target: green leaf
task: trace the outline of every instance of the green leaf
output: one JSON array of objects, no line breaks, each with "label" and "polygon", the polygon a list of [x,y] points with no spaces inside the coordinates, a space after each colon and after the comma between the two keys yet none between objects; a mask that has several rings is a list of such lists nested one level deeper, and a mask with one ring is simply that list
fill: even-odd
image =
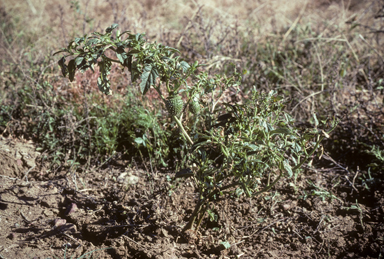
[{"label": "green leaf", "polygon": [[61,71],[64,77],[66,77],[66,76],[68,72],[67,65],[66,67],[65,61],[66,61],[65,57],[62,57],[58,62],[59,67],[60,65]]},{"label": "green leaf", "polygon": [[73,41],[72,41],[68,43],[67,49],[70,50],[74,47],[71,45],[75,42]]},{"label": "green leaf", "polygon": [[100,41],[100,39],[96,38],[92,38],[88,40],[85,45],[86,46],[94,45],[99,43]]},{"label": "green leaf", "polygon": [[108,79],[104,79],[104,81],[100,75],[97,80],[98,87],[100,91],[107,95],[111,94],[110,93],[110,81]]},{"label": "green leaf", "polygon": [[100,70],[100,74],[97,81],[98,85],[100,91],[107,95],[111,94],[110,86],[110,82],[108,78],[107,77],[110,72],[111,64],[111,62],[107,60],[103,60],[98,63]]},{"label": "green leaf", "polygon": [[80,37],[82,38],[75,38],[74,43],[78,45],[79,45],[84,41],[84,37]]},{"label": "green leaf", "polygon": [[144,96],[149,89],[151,85],[155,85],[156,78],[158,77],[158,73],[157,69],[150,64],[146,64],[144,68],[144,70],[141,76],[141,80],[142,80],[140,84],[140,90]]},{"label": "green leaf", "polygon": [[140,53],[140,50],[134,49],[131,50],[126,54],[131,55],[135,54]]},{"label": "green leaf", "polygon": [[193,171],[189,168],[184,168],[186,169],[181,169],[180,171],[176,173],[175,178],[187,178],[194,175]]},{"label": "green leaf", "polygon": [[[252,163],[264,163],[264,162],[258,159],[252,159],[254,160],[250,160],[247,162]],[[248,154],[247,153],[247,155],[248,155]]]},{"label": "green leaf", "polygon": [[285,169],[288,173],[289,177],[292,177],[293,175],[292,169],[288,162],[288,161],[285,160],[283,163],[283,165]]},{"label": "green leaf", "polygon": [[243,143],[244,146],[247,147],[248,147],[254,151],[259,149],[258,148],[255,144],[254,144],[246,142],[247,143]]},{"label": "green leaf", "polygon": [[144,144],[146,142],[140,137],[137,138],[136,137],[134,141],[140,146],[140,144]]},{"label": "green leaf", "polygon": [[116,55],[121,63],[122,64],[126,63],[125,62],[126,57],[127,59],[127,54],[125,52],[123,48],[118,48],[116,52]]},{"label": "green leaf", "polygon": [[272,98],[273,102],[277,102],[283,99],[283,97],[281,96],[275,96],[273,97]]},{"label": "green leaf", "polygon": [[272,134],[289,134],[292,132],[287,128],[279,128],[274,130],[273,130],[269,133]]},{"label": "green leaf", "polygon": [[121,40],[122,35],[126,34],[130,34],[131,31],[125,31],[121,33],[120,33],[119,37]]},{"label": "green leaf", "polygon": [[[125,60],[124,62],[124,66],[128,68],[129,72],[132,72],[132,56],[129,55]],[[135,81],[133,80],[132,80],[133,82]]]},{"label": "green leaf", "polygon": [[138,71],[135,69],[133,69],[129,72],[131,72],[131,81],[134,82],[141,76],[138,75],[140,75]]},{"label": "green leaf", "polygon": [[75,62],[78,67],[82,62],[83,62],[84,58],[83,56],[78,56],[77,58],[76,56]]},{"label": "green leaf", "polygon": [[183,72],[189,71],[187,70],[191,67],[190,66],[187,62],[183,61],[181,61],[180,64],[182,68]]},{"label": "green leaf", "polygon": [[220,243],[225,249],[229,249],[231,246],[229,242],[227,241],[223,241]]},{"label": "green leaf", "polygon": [[165,46],[164,49],[168,51],[179,53],[181,52],[177,49],[171,47]]},{"label": "green leaf", "polygon": [[73,59],[69,61],[68,65],[67,69],[68,67],[69,76],[69,80],[72,82],[74,79],[76,68],[76,64],[75,59]]},{"label": "green leaf", "polygon": [[136,41],[140,41],[144,35],[145,34],[136,33],[138,34],[133,35],[133,36]]},{"label": "green leaf", "polygon": [[118,27],[118,24],[113,24],[106,29],[106,33],[110,33],[111,32],[116,28]]}]

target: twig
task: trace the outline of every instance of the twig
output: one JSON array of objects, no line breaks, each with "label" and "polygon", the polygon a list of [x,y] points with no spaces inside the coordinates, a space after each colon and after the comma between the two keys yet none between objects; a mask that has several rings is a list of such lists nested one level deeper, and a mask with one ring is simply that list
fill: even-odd
[{"label": "twig", "polygon": [[188,23],[181,34],[181,35],[176,45],[178,49],[180,47],[180,43],[181,44],[184,37],[184,35],[189,28],[190,25],[197,15],[201,10],[204,5],[200,5],[196,11],[193,15],[191,19],[188,22]]},{"label": "twig", "polygon": [[37,11],[36,9],[30,0],[27,0],[27,2],[33,14],[36,15]]},{"label": "twig", "polygon": [[325,159],[330,161],[334,163],[335,165],[344,170],[348,173],[350,173],[348,169],[342,166],[336,162],[333,158],[329,156],[329,154],[325,152],[323,156]]},{"label": "twig", "polygon": [[316,95],[325,92],[322,90],[317,92],[316,92],[309,95],[304,98],[299,102],[295,105],[291,111],[292,112],[303,102],[312,97]]},{"label": "twig", "polygon": [[[336,162],[333,158],[329,156],[329,154],[325,152],[326,153],[322,156],[327,160],[328,160],[332,162],[338,167],[344,170],[348,173],[350,173],[348,169],[346,168],[345,168]],[[351,183],[348,177],[349,176],[345,176],[345,177],[352,186],[353,190],[354,189],[358,194],[359,192],[355,186],[354,185],[355,180],[357,176],[358,172],[354,175],[353,182]]]},{"label": "twig", "polygon": [[280,219],[276,221],[275,221],[272,223],[261,229],[254,231],[251,235],[242,237],[244,239],[252,237],[253,235],[258,233],[275,224],[279,222],[287,219],[287,217],[285,218]]},{"label": "twig", "polygon": [[25,216],[21,210],[20,209],[20,213],[24,219],[27,223],[32,223],[32,221],[28,220],[26,216]]},{"label": "twig", "polygon": [[[353,190],[354,188],[357,192],[359,191],[355,188],[354,183],[355,185],[355,180],[359,172],[359,166],[357,166],[356,174],[355,175],[353,179],[352,184]],[[352,192],[351,193],[352,195]]]},{"label": "twig", "polygon": [[93,116],[92,117],[88,117],[80,121],[76,122],[76,124],[75,125],[67,126],[59,126],[58,129],[66,128],[69,129],[74,129],[72,128],[76,127],[84,121],[87,121],[91,119],[95,119],[98,117]]},{"label": "twig", "polygon": [[28,176],[29,172],[35,168],[36,166],[36,165],[32,167],[25,173],[25,174],[23,178],[24,179],[26,179],[27,184],[28,182]]},{"label": "twig", "polygon": [[129,237],[127,235],[126,238],[134,243],[139,246],[144,246],[138,243]]},{"label": "twig", "polygon": [[144,224],[146,225],[140,224],[126,224],[124,225],[120,225],[106,226],[104,227],[111,228],[128,227],[138,227],[143,228],[151,225],[149,224]]},{"label": "twig", "polygon": [[65,233],[64,234],[64,235],[76,242],[81,245],[82,245],[81,241],[80,241]]},{"label": "twig", "polygon": [[302,15],[303,15],[307,5],[308,1],[306,1],[300,12],[298,16],[293,23],[289,29],[285,34],[283,37],[283,39],[281,43],[279,44],[282,44],[286,39],[293,29],[295,28],[299,21],[302,17]]},{"label": "twig", "polygon": [[7,179],[14,180],[21,180],[19,178],[15,178],[4,175],[0,175],[0,177],[9,178]]},{"label": "twig", "polygon": [[294,229],[291,230],[302,239],[305,239]]},{"label": "twig", "polygon": [[324,214],[321,218],[321,219],[315,231],[314,230],[314,235],[317,231],[318,233],[318,230],[320,226],[320,225],[324,219],[325,218]]}]

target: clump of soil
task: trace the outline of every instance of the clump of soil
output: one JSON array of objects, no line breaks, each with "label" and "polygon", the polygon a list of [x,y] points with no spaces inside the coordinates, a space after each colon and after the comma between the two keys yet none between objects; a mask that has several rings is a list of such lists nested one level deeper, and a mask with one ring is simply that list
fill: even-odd
[{"label": "clump of soil", "polygon": [[2,138],[0,142],[1,181],[0,186],[0,254],[2,258],[66,258],[77,258],[85,254],[91,258],[290,258],[377,258],[384,253],[383,236],[384,197],[380,187],[383,183],[382,177],[374,176],[371,182],[363,181],[365,173],[361,171],[352,183],[353,176],[332,164],[324,163],[325,167],[320,170],[308,168],[296,181],[296,185],[282,182],[271,191],[256,199],[241,197],[219,200],[212,209],[216,217],[207,217],[199,231],[182,231],[192,212],[196,194],[191,180],[171,181],[172,173],[148,172],[140,169],[126,168],[123,160],[120,166],[111,166],[91,171],[87,174],[64,172],[49,180],[38,161],[39,153],[34,151],[33,143]]}]

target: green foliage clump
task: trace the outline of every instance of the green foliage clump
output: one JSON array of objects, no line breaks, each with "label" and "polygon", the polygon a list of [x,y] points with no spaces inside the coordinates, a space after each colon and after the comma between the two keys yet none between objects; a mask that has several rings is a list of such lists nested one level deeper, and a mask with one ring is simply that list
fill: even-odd
[{"label": "green foliage clump", "polygon": [[[209,204],[220,196],[229,197],[235,193],[239,195],[243,193],[249,197],[254,197],[269,190],[282,178],[297,177],[303,164],[314,154],[323,138],[328,135],[317,123],[314,128],[300,129],[295,126],[295,120],[283,110],[285,101],[273,91],[264,94],[254,90],[251,97],[242,104],[224,104],[225,108],[221,113],[215,113],[209,129],[197,133],[197,140],[192,147],[189,164],[195,172],[193,175],[200,194],[194,214],[186,228],[191,228],[196,220],[198,228],[205,213],[209,208]],[[331,130],[337,125],[333,124],[327,131]],[[262,181],[267,179],[267,183]],[[274,178],[273,182],[269,181]]]},{"label": "green foliage clump", "polygon": [[[314,127],[301,130],[295,127],[295,121],[288,113],[284,112],[284,98],[279,96],[273,90],[266,94],[253,89],[250,93],[250,97],[241,103],[223,101],[231,90],[241,91],[239,81],[240,77],[235,70],[231,76],[213,75],[197,70],[202,66],[195,62],[192,66],[181,59],[178,50],[146,41],[143,34],[131,34],[127,31],[122,33],[118,31],[114,37],[111,32],[118,26],[114,24],[106,29],[104,34],[97,33],[74,40],[64,49],[57,53],[67,53],[58,61],[63,74],[73,81],[76,70],[94,69],[94,65],[98,65],[100,69],[98,81],[99,89],[106,94],[111,94],[109,76],[112,61],[118,63],[129,70],[133,82],[140,79],[139,88],[143,96],[152,87],[158,92],[172,118],[172,122],[176,122],[181,134],[172,135],[168,133],[168,143],[178,142],[179,147],[175,149],[177,154],[169,152],[180,159],[178,166],[183,168],[175,177],[193,177],[199,193],[198,201],[186,229],[198,228],[211,203],[220,195],[224,196],[234,192],[238,194],[245,193],[248,197],[253,197],[269,190],[282,178],[297,176],[303,164],[314,154],[323,138],[336,126],[334,122],[327,128],[322,128],[327,122],[326,120],[319,123],[315,115]],[[151,140],[146,133],[135,138],[136,143],[154,150],[156,143],[156,133]],[[105,123],[98,127],[102,135],[115,136],[113,125]],[[182,94],[195,116],[182,119],[184,105]],[[108,55],[112,51],[118,58],[113,60]],[[113,149],[116,143],[112,141],[107,148]],[[74,56],[66,65],[65,61],[69,56]],[[163,95],[162,89],[166,89],[168,99]],[[204,109],[200,110],[200,101]],[[169,128],[163,132],[172,132]],[[157,125],[152,120],[149,124]],[[162,117],[156,117],[160,122]]]},{"label": "green foliage clump", "polygon": [[[151,156],[164,165],[169,151],[167,140],[169,134],[160,126],[158,117],[162,116],[160,112],[154,112],[145,108],[133,93],[128,93],[125,97],[115,96],[114,103],[108,105],[101,99],[91,94],[84,99],[82,103],[72,102],[72,105],[68,105],[68,100],[62,96],[58,95],[51,84],[45,82],[42,86],[38,85],[33,88],[27,86],[18,92],[21,99],[18,109],[23,117],[35,118],[27,123],[24,133],[29,135],[39,143],[38,151],[43,151],[42,159],[48,161],[50,165],[50,171],[55,172],[62,168],[71,167],[74,171],[77,165],[85,163],[89,165],[99,165],[117,152],[139,158],[142,154],[146,156]],[[8,122],[4,105],[2,115],[5,127]],[[146,139],[144,145],[138,139]]]}]

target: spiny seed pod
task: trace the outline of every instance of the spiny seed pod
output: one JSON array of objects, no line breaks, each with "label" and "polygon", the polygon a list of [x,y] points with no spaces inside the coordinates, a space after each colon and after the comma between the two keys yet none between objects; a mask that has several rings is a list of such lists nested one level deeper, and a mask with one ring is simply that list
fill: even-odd
[{"label": "spiny seed pod", "polygon": [[180,114],[182,112],[184,105],[184,103],[181,97],[182,96],[176,95],[170,95],[165,102],[168,113],[172,116],[176,116]]},{"label": "spiny seed pod", "polygon": [[200,105],[198,100],[197,99],[193,99],[189,104],[189,109],[192,114],[196,115],[200,113]]}]

